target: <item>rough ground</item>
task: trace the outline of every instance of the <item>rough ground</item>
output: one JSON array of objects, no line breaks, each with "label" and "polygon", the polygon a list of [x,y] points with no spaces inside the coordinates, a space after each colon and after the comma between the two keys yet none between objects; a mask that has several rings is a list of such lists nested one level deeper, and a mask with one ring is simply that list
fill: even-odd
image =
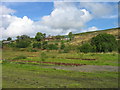
[{"label": "rough ground", "polygon": [[59,69],[66,70],[75,71],[86,72],[90,72],[103,71],[117,72],[118,72],[118,67],[116,66],[104,66],[90,65],[85,65],[81,66],[76,66],[78,67],[74,66],[42,66],[45,68],[50,68]]}]

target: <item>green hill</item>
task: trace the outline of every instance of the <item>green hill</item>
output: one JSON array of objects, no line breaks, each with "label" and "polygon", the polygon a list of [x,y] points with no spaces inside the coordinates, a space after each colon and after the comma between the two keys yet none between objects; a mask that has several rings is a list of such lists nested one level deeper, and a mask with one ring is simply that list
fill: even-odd
[{"label": "green hill", "polygon": [[69,44],[74,45],[82,44],[83,43],[88,41],[93,37],[101,33],[105,33],[114,35],[117,39],[118,37],[118,32],[120,29],[120,28],[111,28],[113,29],[100,30],[91,32],[87,32],[74,34],[74,39],[70,42],[69,43]]}]

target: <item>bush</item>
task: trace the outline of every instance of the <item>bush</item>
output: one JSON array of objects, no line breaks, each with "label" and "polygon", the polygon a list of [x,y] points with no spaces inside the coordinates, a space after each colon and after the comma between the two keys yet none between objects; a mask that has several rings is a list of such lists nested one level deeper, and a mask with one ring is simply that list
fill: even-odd
[{"label": "bush", "polygon": [[65,48],[65,44],[62,42],[61,41],[61,45],[60,49],[64,49]]},{"label": "bush", "polygon": [[48,57],[47,56],[45,52],[42,52],[40,56],[42,61],[46,61],[44,60]]},{"label": "bush", "polygon": [[94,36],[91,40],[91,45],[96,47],[96,52],[111,52],[117,49],[117,42],[115,36],[109,34],[103,33],[104,34],[100,34],[95,37]]},{"label": "bush", "polygon": [[41,46],[41,43],[33,43],[33,48],[41,48],[42,44]]},{"label": "bush", "polygon": [[43,41],[42,44],[42,49],[47,49],[48,43],[47,41]]},{"label": "bush", "polygon": [[47,47],[47,49],[52,50],[57,50],[58,49],[58,45],[54,44],[48,44]]},{"label": "bush", "polygon": [[70,52],[70,48],[69,47],[65,47],[63,51],[63,53],[67,53]]},{"label": "bush", "polygon": [[30,52],[37,52],[38,50],[30,48],[29,47],[27,51]]},{"label": "bush", "polygon": [[20,59],[26,59],[27,57],[23,55],[19,55],[21,56],[18,56],[14,58],[13,59],[13,60]]},{"label": "bush", "polygon": [[7,45],[10,47],[16,47],[15,43],[11,43]]},{"label": "bush", "polygon": [[31,42],[28,40],[17,40],[16,45],[17,48],[25,48],[29,46]]},{"label": "bush", "polygon": [[77,48],[80,50],[80,52],[89,53],[87,52],[92,52],[92,46],[88,43],[86,43],[81,46]]}]

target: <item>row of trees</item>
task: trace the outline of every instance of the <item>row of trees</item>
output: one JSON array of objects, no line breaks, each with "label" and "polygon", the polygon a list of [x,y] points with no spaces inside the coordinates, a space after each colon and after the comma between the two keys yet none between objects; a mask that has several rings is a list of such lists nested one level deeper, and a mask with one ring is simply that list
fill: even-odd
[{"label": "row of trees", "polygon": [[[37,34],[36,32],[35,40],[37,41],[41,41],[45,39],[46,38],[46,34],[44,33],[38,32]],[[21,40],[26,39],[31,38],[27,35],[24,35],[20,36],[15,37],[18,39],[23,39]],[[68,32],[70,33],[67,35],[69,37],[70,41],[74,38],[74,34],[73,36],[72,32]],[[63,37],[65,36],[58,35],[54,37],[57,39],[65,38]],[[9,37],[8,36],[7,41],[11,41],[12,39],[13,38]]]},{"label": "row of trees", "polygon": [[[90,41],[90,42],[85,43],[81,45],[77,46],[77,49],[81,52],[87,53],[88,52],[110,52],[114,51],[118,49],[120,50],[120,47],[118,47],[118,43],[115,37],[116,36],[114,36],[110,34],[102,33],[104,34],[100,34],[95,37],[93,37]],[[14,45],[15,47],[20,48],[25,48],[29,46],[31,46],[33,48],[48,49],[53,50],[62,49],[63,51],[63,48],[66,52],[70,50],[70,48],[66,45],[62,41],[60,45],[56,44],[58,43],[50,44],[46,41],[43,40],[46,38],[46,34],[44,33],[45,34],[38,32],[35,37],[35,40],[37,41],[31,41],[31,38],[28,36],[27,35],[17,36],[16,45]],[[73,35],[71,31],[68,35],[70,39],[71,40],[72,40],[74,36]],[[8,39],[9,40],[11,40],[10,36]]]}]

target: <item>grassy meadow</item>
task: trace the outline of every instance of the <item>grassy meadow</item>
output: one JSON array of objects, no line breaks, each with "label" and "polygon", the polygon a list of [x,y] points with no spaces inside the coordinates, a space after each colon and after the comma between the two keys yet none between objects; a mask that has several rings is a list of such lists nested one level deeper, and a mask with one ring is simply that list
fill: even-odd
[{"label": "grassy meadow", "polygon": [[[117,68],[118,64],[118,53],[113,52],[111,53],[86,53],[88,54],[74,52],[64,53],[62,53],[56,50],[39,50],[36,52],[29,52],[24,49],[19,49],[4,48],[2,53],[2,57],[3,61],[2,62],[2,87],[5,88],[118,88],[118,72],[115,70],[111,70],[111,68],[108,72],[105,67],[107,67],[108,70],[110,68],[108,67]],[[63,65],[59,65],[47,63],[38,63],[36,62],[38,61],[43,62],[51,62],[68,63],[81,64],[85,64],[80,66],[68,65],[69,66]],[[84,68],[88,66],[96,66],[96,70],[95,71],[93,67],[93,70],[89,71],[89,68]],[[41,54],[43,51],[46,55],[45,61],[40,58],[42,57]],[[21,59],[18,57],[23,57],[21,56],[25,56],[25,58]],[[36,61],[34,62],[30,62],[28,61]],[[102,70],[98,70],[100,69],[98,68],[102,68]],[[83,67],[84,67],[82,70],[80,69]],[[17,61],[12,61],[12,60],[16,60]],[[26,62],[23,61],[27,61],[29,62]],[[76,70],[73,70],[75,69],[76,67]]]}]

